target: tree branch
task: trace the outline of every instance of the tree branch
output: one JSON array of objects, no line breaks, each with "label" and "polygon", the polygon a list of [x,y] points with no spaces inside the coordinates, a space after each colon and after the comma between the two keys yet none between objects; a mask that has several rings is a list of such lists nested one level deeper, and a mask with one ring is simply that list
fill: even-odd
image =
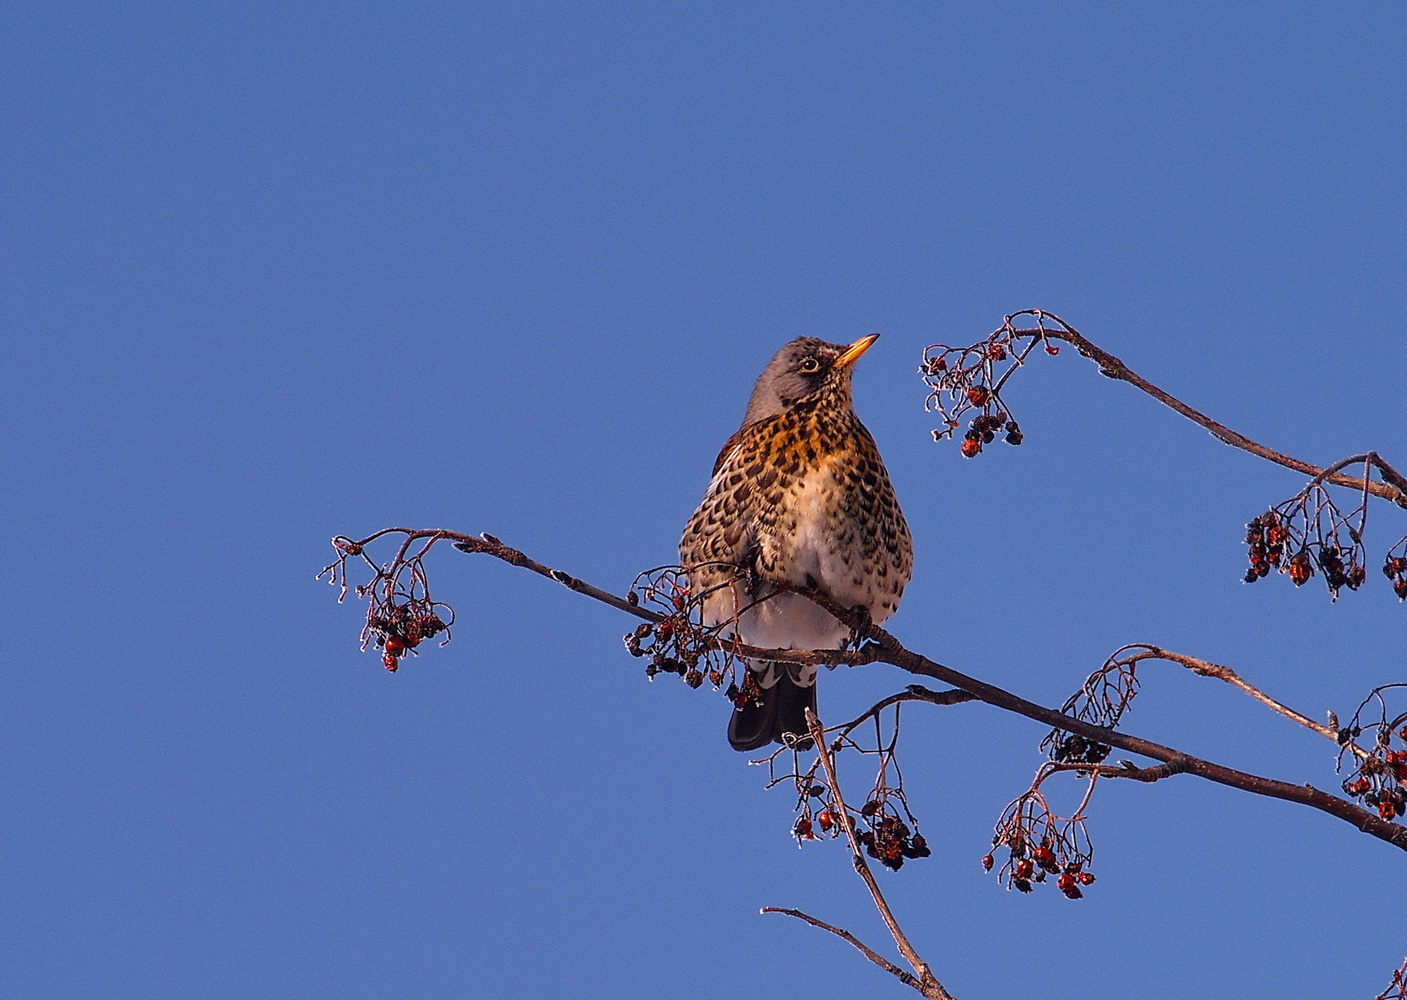
[{"label": "tree branch", "polygon": [[831,748],[826,745],[824,728],[809,707],[805,711],[805,716],[829,785],[834,811],[851,847],[853,866],[865,883],[880,914],[901,953],[917,975],[919,981],[913,986],[926,997],[936,1000],[954,1000],[933,975],[928,965],[919,956],[900,927],[864,858],[849,810],[845,804],[835,769]]},{"label": "tree branch", "polygon": [[[1062,714],[910,651],[892,635],[855,612],[835,609],[852,628],[864,628],[868,641],[858,650],[801,650],[752,647],[728,638],[710,636],[704,645],[741,657],[802,663],[856,665],[883,662],[920,676],[930,677],[965,692],[971,698],[1064,731],[1166,763],[1185,759],[1188,773],[1244,791],[1305,805],[1333,816],[1378,839],[1407,851],[1407,829],[1310,785],[1297,785],[1244,772],[1150,741]],[[436,540],[451,540],[461,551],[486,554],[555,581],[576,592],[650,622],[662,622],[666,617],[541,563],[489,535],[477,537],[448,530],[417,530],[399,528],[382,530],[364,540],[333,539],[340,559],[323,571],[346,592],[345,559],[358,554],[383,577],[388,573],[365,556],[366,543],[397,531],[408,536],[400,552],[404,553],[415,539],[428,540],[415,558],[421,557]],[[796,591],[834,609],[833,600],[809,590]]]},{"label": "tree branch", "polygon": [[[1029,310],[1023,315],[1034,315],[1041,324],[1037,329],[1012,329],[1012,337],[1062,341],[1072,344],[1081,355],[1094,361],[1104,375],[1130,384],[1207,430],[1220,441],[1266,460],[1322,481],[1357,490],[1364,490],[1407,510],[1407,479],[1375,453],[1357,456],[1325,469],[1273,450],[1223,425],[1183,402],[1136,373],[1118,358],[1094,344],[1059,318],[1041,310]],[[1338,468],[1366,460],[1378,469],[1384,480],[1379,483],[1339,474]],[[1048,319],[1059,325],[1052,328],[1045,327],[1042,321]],[[1023,313],[1007,317],[1007,324]]]},{"label": "tree branch", "polygon": [[848,931],[836,927],[796,909],[781,907],[765,907],[760,910],[762,914],[779,913],[798,918],[811,925],[836,935],[852,945],[871,961],[900,979],[904,984],[918,990],[922,990],[920,980],[872,950]]},{"label": "tree branch", "polygon": [[1244,791],[1305,805],[1341,819],[1368,834],[1407,852],[1407,828],[1382,819],[1349,802],[1308,785],[1297,785],[1236,770],[1157,743],[1078,720],[1039,705],[938,663],[907,649],[884,630],[876,627],[872,637],[882,649],[876,659],[916,674],[930,677],[968,692],[988,704],[1085,738],[1168,763],[1185,759],[1188,773]]}]

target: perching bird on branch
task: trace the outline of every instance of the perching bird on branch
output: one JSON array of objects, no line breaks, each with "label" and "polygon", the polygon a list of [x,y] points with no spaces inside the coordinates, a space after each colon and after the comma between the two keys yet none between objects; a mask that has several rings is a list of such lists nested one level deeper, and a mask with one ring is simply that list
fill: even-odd
[{"label": "perching bird on branch", "polygon": [[[804,595],[777,591],[776,583],[817,589],[845,608],[863,608],[878,625],[895,611],[912,570],[911,537],[876,444],[853,410],[851,380],[854,363],[879,337],[873,334],[846,347],[804,337],[785,345],[767,365],[754,387],[741,428],[724,444],[704,498],[683,532],[679,552],[694,594],[704,594],[703,622],[712,625],[731,621],[739,609],[746,609],[724,635],[735,633],[748,645],[772,648],[835,649],[849,637],[849,629]],[[816,667],[768,661],[747,661],[753,684],[745,684],[728,726],[728,741],[738,751],[754,750],[789,734],[806,734],[805,709],[816,707]]]}]

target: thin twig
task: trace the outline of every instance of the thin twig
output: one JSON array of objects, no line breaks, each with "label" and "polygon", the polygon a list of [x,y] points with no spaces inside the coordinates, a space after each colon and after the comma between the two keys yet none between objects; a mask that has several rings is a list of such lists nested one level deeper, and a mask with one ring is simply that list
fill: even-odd
[{"label": "thin twig", "polygon": [[808,707],[805,712],[808,727],[826,775],[832,798],[832,806],[852,849],[852,862],[857,872],[867,885],[873,900],[901,953],[918,975],[919,983],[918,988],[923,995],[938,1000],[952,1000],[950,995],[933,975],[927,963],[922,960],[907,938],[888,905],[863,855],[853,822],[843,798],[832,757],[832,750],[826,746],[824,729],[813,711]]},{"label": "thin twig", "polygon": [[903,691],[887,697],[876,703],[855,719],[830,731],[839,733],[840,738],[848,737],[859,725],[872,718],[876,718],[884,709],[901,702],[916,701],[938,705],[953,705],[975,701],[976,697],[968,692],[953,688],[942,691],[934,691],[921,685],[910,685]]},{"label": "thin twig", "polygon": [[794,908],[776,907],[763,907],[759,913],[780,913],[797,918],[811,925],[834,934],[851,944],[872,962],[899,978],[904,984],[921,991],[922,987],[918,979],[871,949],[849,932],[820,920]]},{"label": "thin twig", "polygon": [[1222,442],[1297,472],[1344,487],[1368,491],[1407,510],[1407,479],[1374,452],[1342,462],[1340,467],[1367,459],[1381,474],[1383,482],[1371,482],[1319,467],[1271,449],[1223,425],[1183,402],[1136,373],[1121,360],[1091,342],[1055,315],[1038,310],[1029,310],[1027,314],[1059,323],[1059,328],[1015,329],[1012,336],[1062,340],[1071,344],[1081,354],[1098,364],[1103,375],[1129,383],[1205,429]]},{"label": "thin twig", "polygon": [[1338,738],[1336,730],[1319,723],[1278,701],[1245,680],[1232,668],[1195,657],[1148,644],[1143,653],[1135,654],[1129,660],[1157,659],[1164,660],[1182,665],[1198,675],[1216,678],[1235,687],[1272,710],[1336,743]]}]

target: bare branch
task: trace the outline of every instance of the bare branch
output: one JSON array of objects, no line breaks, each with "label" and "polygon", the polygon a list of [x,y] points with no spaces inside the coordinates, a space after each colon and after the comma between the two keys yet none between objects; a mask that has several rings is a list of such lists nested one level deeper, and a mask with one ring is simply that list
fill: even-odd
[{"label": "bare branch", "polygon": [[[1173,396],[1130,369],[1123,361],[1094,344],[1058,317],[1038,309],[1031,309],[1006,317],[1003,329],[1012,339],[1030,339],[1048,344],[1051,340],[1068,342],[1083,356],[1093,360],[1105,376],[1127,382],[1205,429],[1222,442],[1294,471],[1351,489],[1364,490],[1407,510],[1407,479],[1375,453],[1354,457],[1329,468],[1322,468],[1273,450],[1219,423]],[[1377,482],[1340,474],[1338,469],[1365,459],[1378,469],[1383,481]],[[1016,329],[1011,322],[1024,316],[1032,316],[1037,322],[1037,328]],[[1055,325],[1046,326],[1047,320]]]},{"label": "bare branch", "polygon": [[1045,766],[1047,773],[1054,773],[1070,771],[1093,774],[1100,777],[1117,778],[1126,778],[1147,783],[1152,783],[1179,774],[1187,773],[1189,761],[1182,759],[1176,759],[1165,764],[1149,767],[1138,767],[1129,762],[1124,762],[1118,765],[1050,763]]},{"label": "bare branch", "polygon": [[937,705],[952,705],[965,703],[977,700],[975,696],[965,691],[953,688],[942,691],[934,691],[921,685],[914,684],[909,686],[903,691],[887,697],[876,703],[859,716],[835,730],[842,737],[847,737],[857,728],[867,720],[877,718],[884,709],[903,702],[914,701]]},{"label": "bare branch", "polygon": [[[871,623],[863,623],[868,640],[858,651],[759,649],[721,638],[709,639],[711,646],[751,658],[804,663],[857,665],[882,661],[911,673],[931,678],[965,692],[976,700],[1090,740],[1167,763],[1177,760],[1187,760],[1187,773],[1249,792],[1301,804],[1332,815],[1391,845],[1407,851],[1407,829],[1308,784],[1297,785],[1240,771],[1157,743],[1078,719],[1045,707],[960,672],[907,649],[890,633]],[[536,561],[490,536],[477,537],[444,530],[395,529],[378,532],[372,539],[400,531],[407,536],[402,552],[416,539],[450,540],[465,551],[487,554],[561,583],[573,590],[650,622],[663,621],[666,617]],[[352,553],[363,557],[367,540],[357,542],[341,537],[333,540],[340,558],[322,572],[345,589],[345,561]],[[811,597],[813,591],[797,591]]]},{"label": "bare branch", "polygon": [[780,913],[800,919],[809,924],[832,933],[851,944],[872,962],[899,978],[902,983],[922,992],[921,982],[911,974],[872,950],[848,931],[834,926],[793,908],[775,907],[763,907],[759,913]]},{"label": "bare branch", "polygon": [[1027,700],[910,651],[882,629],[876,628],[871,638],[881,647],[876,660],[949,684],[970,693],[983,702],[1091,740],[1168,763],[1185,759],[1188,773],[1241,790],[1305,805],[1341,819],[1368,834],[1407,851],[1407,828],[1385,820],[1349,802],[1308,785],[1297,785],[1236,770],[1154,742],[1075,719]]},{"label": "bare branch", "polygon": [[942,1000],[952,1000],[950,995],[933,975],[928,965],[919,956],[900,927],[885,899],[863,855],[859,839],[842,795],[830,749],[826,744],[824,730],[814,713],[807,707],[806,716],[809,729],[825,772],[838,820],[852,849],[852,862],[856,871],[864,881],[879,912],[894,939],[899,950],[918,976],[917,988],[924,996]]},{"label": "bare branch", "polygon": [[1180,664],[1198,675],[1216,678],[1235,687],[1262,704],[1288,719],[1315,732],[1331,741],[1337,742],[1337,731],[1318,723],[1301,713],[1285,705],[1246,681],[1232,668],[1188,655],[1150,645],[1145,647],[1145,652],[1137,655],[1137,659],[1157,659]]}]

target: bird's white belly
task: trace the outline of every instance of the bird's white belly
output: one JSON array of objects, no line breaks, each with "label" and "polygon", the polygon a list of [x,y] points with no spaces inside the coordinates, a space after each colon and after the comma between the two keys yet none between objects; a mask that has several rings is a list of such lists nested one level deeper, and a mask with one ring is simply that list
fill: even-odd
[{"label": "bird's white belly", "polygon": [[[786,581],[797,586],[815,586],[846,607],[862,606],[870,610],[877,622],[887,617],[860,570],[861,555],[852,542],[847,549],[827,528],[834,523],[835,485],[829,465],[822,465],[795,486],[782,503],[788,514],[777,526],[775,562],[786,569]],[[768,648],[834,649],[849,636],[849,630],[824,609],[800,594],[777,593],[741,616],[736,627],[737,636],[749,645]],[[724,592],[709,601],[704,616],[712,625],[730,619],[737,608],[747,606],[745,597]]]}]

